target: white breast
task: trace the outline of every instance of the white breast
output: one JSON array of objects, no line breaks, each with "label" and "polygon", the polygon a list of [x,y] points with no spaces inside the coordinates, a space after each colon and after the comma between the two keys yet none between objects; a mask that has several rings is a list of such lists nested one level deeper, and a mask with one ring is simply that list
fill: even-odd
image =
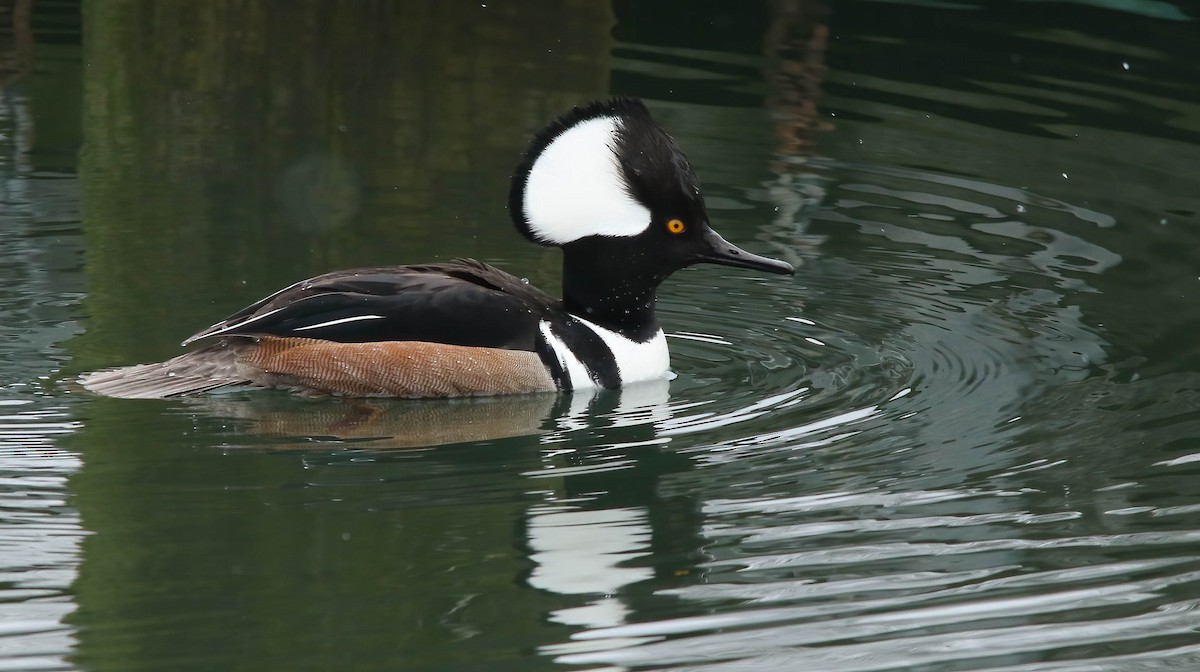
[{"label": "white breast", "polygon": [[652,338],[642,344],[586,320],[576,317],[579,321],[597,334],[609,348],[616,362],[622,384],[626,384],[666,377],[670,365],[668,348],[663,330],[659,329]]},{"label": "white breast", "polygon": [[[640,343],[627,338],[620,334],[575,316],[576,320],[597,334],[613,355],[622,385],[643,381],[668,378],[669,369],[669,353],[664,333],[661,329],[648,341]],[[561,367],[568,372],[574,389],[584,389],[597,386],[584,364],[551,329],[549,322],[541,322],[538,327],[554,352]]]}]

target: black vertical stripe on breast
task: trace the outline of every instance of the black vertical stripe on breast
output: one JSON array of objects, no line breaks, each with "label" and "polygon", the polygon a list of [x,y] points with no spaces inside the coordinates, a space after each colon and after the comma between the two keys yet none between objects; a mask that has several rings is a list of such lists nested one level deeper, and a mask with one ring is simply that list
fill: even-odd
[{"label": "black vertical stripe on breast", "polygon": [[588,371],[589,375],[596,384],[607,389],[618,389],[622,383],[618,366],[612,351],[598,334],[579,321],[568,315],[556,323],[551,325],[552,330],[581,362]]}]

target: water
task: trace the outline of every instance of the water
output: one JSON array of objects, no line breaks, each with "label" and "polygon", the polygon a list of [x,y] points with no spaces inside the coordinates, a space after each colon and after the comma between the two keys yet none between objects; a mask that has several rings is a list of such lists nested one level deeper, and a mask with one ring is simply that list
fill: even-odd
[{"label": "water", "polygon": [[[1200,74],[1194,6],[1167,2],[985,2],[559,3],[298,3],[293,7],[134,0],[122,3],[39,2],[0,43],[8,70],[0,115],[0,669],[823,670],[1127,671],[1200,668],[1200,495],[1200,351],[1196,345],[1200,258],[1194,173],[1200,157]],[[734,243],[799,264],[795,279],[717,268],[688,269],[669,280],[659,298],[677,379],[610,393],[427,402],[308,400],[274,392],[233,392],[200,399],[140,402],[93,398],[68,384],[78,371],[171,356],[182,338],[281,285],[334,268],[478,256],[556,291],[557,255],[524,243],[504,221],[505,178],[529,133],[573,103],[613,94],[644,96],[696,163],[717,228]]]}]

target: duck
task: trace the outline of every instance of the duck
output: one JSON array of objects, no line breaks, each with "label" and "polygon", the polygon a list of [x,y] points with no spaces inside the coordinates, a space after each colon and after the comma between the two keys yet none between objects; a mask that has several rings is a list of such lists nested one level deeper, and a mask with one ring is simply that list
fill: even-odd
[{"label": "duck", "polygon": [[532,243],[558,248],[562,254],[562,295],[560,299],[497,267],[471,259],[426,264],[339,270],[298,282],[256,302],[184,340],[181,346],[204,345],[165,361],[97,371],[78,378],[83,388],[100,395],[122,398],[163,398],[197,395],[228,387],[280,388],[311,396],[427,398],[531,393],[617,387],[670,376],[669,346],[656,314],[657,288],[673,272],[702,262],[778,274],[794,274],[792,264],[748,252],[727,241],[712,228],[697,177],[684,153],[638,98],[616,98],[577,106],[536,133],[512,175],[508,207],[514,227]]}]

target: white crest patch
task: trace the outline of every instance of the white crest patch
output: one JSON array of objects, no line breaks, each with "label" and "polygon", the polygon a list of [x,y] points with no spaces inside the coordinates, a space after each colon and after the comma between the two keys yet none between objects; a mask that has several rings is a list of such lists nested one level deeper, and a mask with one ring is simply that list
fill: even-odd
[{"label": "white crest patch", "polygon": [[590,235],[632,237],[645,230],[651,223],[651,212],[629,194],[616,153],[618,119],[611,117],[600,117],[577,124],[554,139],[536,159],[529,172],[524,191],[523,211],[533,236],[545,243],[561,245]]}]

